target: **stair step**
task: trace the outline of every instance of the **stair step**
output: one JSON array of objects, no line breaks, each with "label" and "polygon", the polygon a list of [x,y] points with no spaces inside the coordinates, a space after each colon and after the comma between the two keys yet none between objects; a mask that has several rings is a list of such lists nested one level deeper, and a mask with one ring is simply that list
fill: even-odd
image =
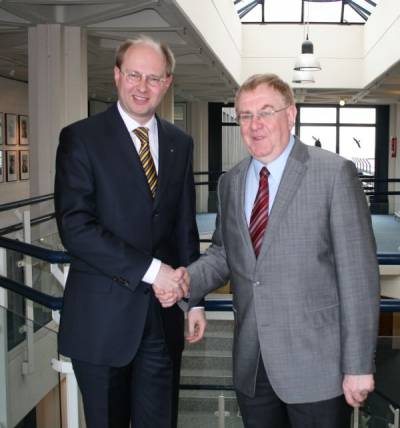
[{"label": "stair step", "polygon": [[[179,414],[178,424],[178,428],[218,428],[218,416],[213,413],[212,414],[204,412],[185,412]],[[243,428],[244,426],[242,420],[240,416],[230,414],[230,416],[225,417],[225,428]]]},{"label": "stair step", "polygon": [[232,370],[232,356],[230,350],[186,350],[182,362],[182,369],[203,369],[208,370],[212,369],[223,370]]},{"label": "stair step", "polygon": [[220,332],[214,331],[206,333],[203,339],[193,344],[186,344],[185,351],[188,350],[227,350],[231,351],[233,344],[233,332]]},{"label": "stair step", "polygon": [[203,385],[232,385],[232,374],[231,370],[218,369],[209,369],[205,370],[200,368],[201,369],[181,369],[181,378],[180,383],[186,385],[190,384]]},{"label": "stair step", "polygon": [[225,403],[225,411],[229,411],[232,414],[238,414],[238,405],[234,391],[202,390],[180,390],[180,397],[179,406],[180,412],[206,412],[210,414],[218,410],[218,402],[221,395],[225,397],[224,401]]}]

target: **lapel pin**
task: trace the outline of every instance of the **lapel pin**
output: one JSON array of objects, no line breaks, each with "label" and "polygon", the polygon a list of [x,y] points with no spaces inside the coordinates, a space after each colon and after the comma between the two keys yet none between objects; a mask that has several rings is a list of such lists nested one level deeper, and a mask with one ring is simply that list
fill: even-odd
[{"label": "lapel pin", "polygon": [[172,149],[171,147],[170,152],[173,153],[174,151],[173,147]]}]

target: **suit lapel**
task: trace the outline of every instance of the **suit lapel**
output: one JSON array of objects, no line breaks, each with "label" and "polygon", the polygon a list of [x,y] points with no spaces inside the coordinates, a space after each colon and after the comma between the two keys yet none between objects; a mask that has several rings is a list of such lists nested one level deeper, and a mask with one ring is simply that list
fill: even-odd
[{"label": "suit lapel", "polygon": [[175,156],[174,152],[176,148],[172,138],[167,131],[164,126],[161,120],[157,117],[159,152],[158,179],[157,184],[157,188],[155,198],[155,207],[160,203],[160,199],[165,192],[166,187],[167,187],[170,175],[169,173],[173,167],[173,163]]},{"label": "suit lapel", "polygon": [[242,161],[236,174],[233,179],[233,185],[232,192],[235,199],[235,203],[234,207],[238,215],[239,230],[242,232],[242,236],[245,247],[250,256],[256,259],[248,227],[247,221],[245,215],[245,202],[246,180],[247,172],[251,161],[251,157]]},{"label": "suit lapel", "polygon": [[110,130],[108,136],[111,145],[113,145],[118,151],[119,165],[116,167],[121,168],[122,165],[126,165],[129,170],[127,177],[131,177],[135,183],[135,187],[139,188],[143,193],[144,195],[152,200],[152,196],[150,190],[139,156],[132,140],[132,137],[129,133],[126,126],[119,113],[115,103],[108,111],[107,117],[109,121],[109,125],[105,128]]},{"label": "suit lapel", "polygon": [[296,139],[296,143],[293,148],[291,153],[288,158],[280,184],[274,202],[269,218],[267,228],[264,237],[262,246],[258,260],[262,258],[263,254],[267,254],[280,225],[288,210],[289,206],[295,195],[300,185],[307,168],[305,164],[307,153],[305,146],[300,141]]}]

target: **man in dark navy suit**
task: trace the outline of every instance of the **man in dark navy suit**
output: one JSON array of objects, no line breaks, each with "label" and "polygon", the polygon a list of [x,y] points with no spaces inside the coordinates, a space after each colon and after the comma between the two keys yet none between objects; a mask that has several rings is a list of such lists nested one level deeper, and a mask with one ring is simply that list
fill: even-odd
[{"label": "man in dark navy suit", "polygon": [[[58,227],[64,245],[73,258],[65,290],[59,337],[59,352],[70,357],[83,398],[87,428],[126,428],[130,423],[136,428],[169,428],[176,425],[180,361],[183,348],[183,314],[174,302],[185,296],[188,291],[179,274],[171,267],[185,266],[197,259],[199,254],[198,232],[195,220],[195,198],[192,167],[192,139],[176,127],[156,116],[155,112],[172,81],[174,58],[169,47],[143,36],[122,44],[117,52],[114,75],[119,101],[104,112],[66,127],[61,132],[56,163],[55,200]],[[202,337],[206,323],[203,310],[198,308],[189,313],[190,343]],[[162,306],[155,296],[155,291],[164,298]]]}]

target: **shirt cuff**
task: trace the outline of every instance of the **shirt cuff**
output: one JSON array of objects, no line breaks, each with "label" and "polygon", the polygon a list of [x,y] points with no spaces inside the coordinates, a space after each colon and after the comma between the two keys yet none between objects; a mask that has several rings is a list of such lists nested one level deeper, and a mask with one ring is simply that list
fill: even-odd
[{"label": "shirt cuff", "polygon": [[142,281],[147,283],[151,285],[155,283],[154,282],[160,270],[161,266],[161,261],[157,259],[154,258],[151,263],[148,269],[142,279]]},{"label": "shirt cuff", "polygon": [[190,308],[189,311],[190,312],[194,310],[203,310],[204,312],[205,308],[206,307],[200,306],[197,306]]}]

